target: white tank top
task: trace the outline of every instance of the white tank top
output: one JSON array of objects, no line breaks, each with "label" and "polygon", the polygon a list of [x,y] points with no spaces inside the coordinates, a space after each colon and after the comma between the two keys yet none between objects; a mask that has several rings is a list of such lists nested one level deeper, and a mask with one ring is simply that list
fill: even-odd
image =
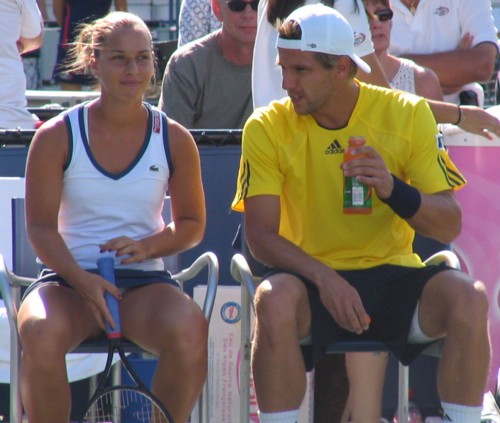
[{"label": "white tank top", "polygon": [[401,63],[398,71],[390,83],[393,88],[412,93],[415,93],[415,79],[414,70],[415,62],[408,59],[400,58]]},{"label": "white tank top", "polygon": [[[111,174],[99,166],[91,152],[88,139],[88,109],[86,104],[79,105],[67,111],[64,118],[68,128],[69,140],[69,149],[68,160],[65,166],[61,204],[59,212],[59,231],[79,265],[85,269],[96,268],[96,260],[100,255],[99,244],[118,236],[126,236],[137,240],[158,233],[164,229],[162,210],[168,187],[169,178],[173,170],[169,146],[166,115],[145,102],[149,115],[147,132],[143,145],[136,158],[129,167],[119,174]],[[163,270],[164,266],[161,258],[147,260],[143,262],[129,265],[120,265],[121,258],[115,260],[115,267],[122,268],[149,270]]]}]

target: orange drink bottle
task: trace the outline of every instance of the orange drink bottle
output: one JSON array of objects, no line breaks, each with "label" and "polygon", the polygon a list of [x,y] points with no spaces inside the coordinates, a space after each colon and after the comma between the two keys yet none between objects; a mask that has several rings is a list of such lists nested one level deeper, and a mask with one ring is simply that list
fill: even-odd
[{"label": "orange drink bottle", "polygon": [[[343,208],[344,214],[370,214],[372,211],[372,191],[370,186],[357,181],[356,177],[344,177],[343,204]],[[348,142],[348,146],[345,150],[344,155],[344,162],[347,162],[353,159],[363,157],[363,155],[358,155],[354,156],[352,153],[352,149],[365,145],[365,139],[361,136],[351,136]]]}]

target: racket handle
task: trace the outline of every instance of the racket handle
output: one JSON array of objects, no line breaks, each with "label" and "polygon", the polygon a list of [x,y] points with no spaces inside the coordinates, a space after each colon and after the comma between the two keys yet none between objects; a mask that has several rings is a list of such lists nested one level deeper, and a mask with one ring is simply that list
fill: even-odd
[{"label": "racket handle", "polygon": [[[105,300],[108,308],[115,323],[115,329],[111,328],[108,322],[106,322],[106,331],[108,338],[115,338],[121,336],[121,326],[120,322],[118,300],[113,295],[106,291],[105,294]],[[114,259],[111,257],[102,257],[97,260],[97,265],[99,273],[103,278],[107,280],[113,284],[115,284],[114,264]]]}]

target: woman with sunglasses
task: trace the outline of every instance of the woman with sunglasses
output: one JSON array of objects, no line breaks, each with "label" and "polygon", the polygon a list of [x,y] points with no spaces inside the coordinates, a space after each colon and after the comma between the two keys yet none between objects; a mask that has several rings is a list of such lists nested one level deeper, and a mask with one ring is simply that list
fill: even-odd
[{"label": "woman with sunglasses", "polygon": [[408,59],[402,58],[389,54],[388,50],[391,40],[391,35],[393,12],[391,9],[389,0],[365,0],[364,3],[369,20],[370,25],[371,37],[377,57],[390,83],[393,88],[414,93],[425,98],[442,101],[443,97],[438,77],[431,69],[423,67]]}]

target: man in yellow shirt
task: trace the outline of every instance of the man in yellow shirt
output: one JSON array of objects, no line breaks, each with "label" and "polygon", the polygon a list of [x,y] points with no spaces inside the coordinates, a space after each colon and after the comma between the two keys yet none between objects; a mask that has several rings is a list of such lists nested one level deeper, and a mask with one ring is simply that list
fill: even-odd
[{"label": "man in yellow shirt", "polygon": [[[364,84],[353,78],[358,67],[369,72],[369,67],[353,51],[354,38],[351,27],[337,11],[321,4],[302,7],[293,12],[280,28],[277,45],[284,86],[289,97],[256,110],[245,125],[240,169],[233,209],[245,212],[245,235],[252,253],[271,269],[257,289],[255,300],[256,320],[252,358],[253,374],[262,423],[295,423],[305,390],[305,370],[313,366],[327,343],[339,338],[374,339],[383,341],[403,363],[410,363],[426,345],[446,336],[444,351],[440,364],[438,386],[446,419],[456,422],[479,422],[490,355],[487,322],[487,300],[483,284],[447,267],[424,266],[419,257],[411,251],[415,231],[445,243],[451,242],[461,230],[461,211],[452,191],[466,184],[464,179],[445,151],[432,114],[425,100],[413,95]],[[344,177],[353,177],[372,188],[372,205],[370,214],[345,214],[343,207]],[[355,150],[356,159],[343,164],[343,154],[350,136],[363,136],[367,144]],[[311,334],[313,338],[313,354],[302,357],[298,341]]]}]

